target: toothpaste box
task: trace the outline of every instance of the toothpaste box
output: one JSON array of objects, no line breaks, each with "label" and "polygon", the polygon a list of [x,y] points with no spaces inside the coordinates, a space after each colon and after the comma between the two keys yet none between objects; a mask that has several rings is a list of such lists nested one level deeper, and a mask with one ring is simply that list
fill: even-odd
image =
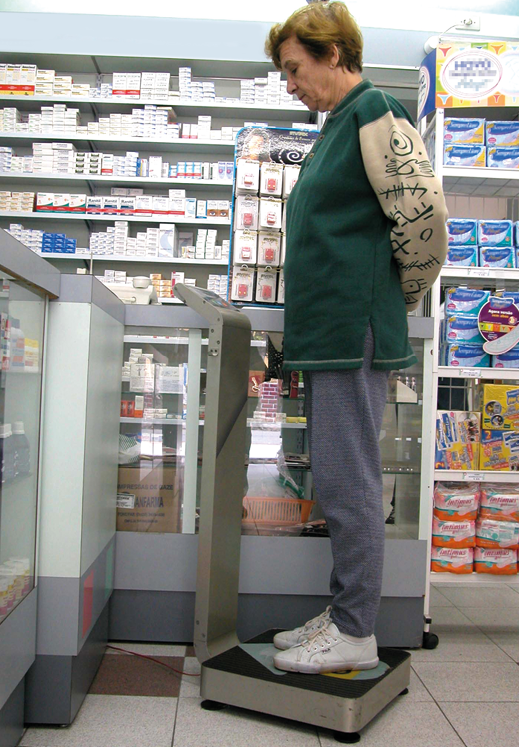
[{"label": "toothpaste box", "polygon": [[481,267],[504,268],[513,268],[516,266],[515,257],[516,249],[512,247],[504,247],[482,246],[479,249],[479,263]]},{"label": "toothpaste box", "polygon": [[469,470],[478,468],[480,433],[480,413],[464,411],[438,411],[436,421],[435,466],[436,470]]},{"label": "toothpaste box", "polygon": [[485,119],[467,118],[450,118],[444,120],[444,144],[452,143],[471,144],[485,144]]},{"label": "toothpaste box", "polygon": [[451,316],[455,313],[473,316],[477,318],[480,310],[490,297],[490,291],[485,290],[460,287],[461,288],[447,288],[445,296],[445,306],[446,316]]},{"label": "toothpaste box", "polygon": [[480,246],[511,247],[513,244],[513,225],[511,220],[478,220],[478,242]]},{"label": "toothpaste box", "polygon": [[486,142],[487,146],[519,146],[519,122],[515,121],[490,121],[486,123]]},{"label": "toothpaste box", "polygon": [[506,353],[500,355],[496,355],[492,357],[492,366],[495,368],[519,368],[519,346],[516,346],[511,350]]},{"label": "toothpaste box", "polygon": [[474,267],[478,266],[478,250],[477,246],[454,246],[450,245],[448,249],[447,256],[444,264],[445,266],[468,267]]},{"label": "toothpaste box", "polygon": [[483,344],[484,341],[480,333],[478,323],[478,317],[469,315],[455,314],[446,319],[445,336],[447,343],[457,342],[470,343],[478,343]]},{"label": "toothpaste box", "polygon": [[453,145],[444,145],[444,165],[448,166],[469,167],[482,167],[486,166],[486,147],[483,145],[470,145],[457,144]]},{"label": "toothpaste box", "polygon": [[519,168],[519,146],[514,147],[488,147],[487,163],[488,167],[495,168],[504,168],[515,169]]},{"label": "toothpaste box", "polygon": [[480,470],[489,470],[500,471],[504,470],[519,471],[519,432],[486,429],[482,431],[480,449]]},{"label": "toothpaste box", "polygon": [[454,246],[476,246],[478,242],[478,221],[470,219],[449,219],[446,224],[448,236],[448,241],[449,247]]},{"label": "toothpaste box", "polygon": [[461,368],[483,368],[490,367],[491,363],[491,357],[483,351],[483,344],[471,343],[455,343],[453,344],[445,344],[441,346],[440,353],[440,365]]}]

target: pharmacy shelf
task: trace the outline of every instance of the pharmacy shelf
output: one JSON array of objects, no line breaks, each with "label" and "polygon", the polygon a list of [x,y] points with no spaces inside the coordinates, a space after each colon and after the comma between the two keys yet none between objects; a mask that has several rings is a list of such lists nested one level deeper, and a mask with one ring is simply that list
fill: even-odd
[{"label": "pharmacy shelf", "polygon": [[141,186],[167,185],[173,188],[186,186],[192,189],[212,187],[232,189],[232,180],[217,180],[174,178],[163,178],[128,176],[106,175],[68,174],[33,173],[0,172],[0,180],[24,181],[23,180],[55,182],[71,181],[113,184],[133,184]]},{"label": "pharmacy shelf", "polygon": [[94,143],[102,149],[107,148],[114,144],[127,145],[142,145],[144,151],[190,151],[195,150],[201,153],[216,153],[220,152],[233,153],[235,145],[235,140],[219,140],[213,139],[207,140],[195,138],[187,138],[169,139],[134,137],[127,136],[123,137],[106,135],[80,135],[76,133],[67,134],[63,133],[47,133],[43,134],[33,133],[22,133],[0,132],[0,141],[6,141],[10,144],[31,142],[52,141],[83,142]]},{"label": "pharmacy shelf", "polygon": [[[489,574],[480,574],[476,573],[468,574],[461,574],[441,573],[431,572],[431,583],[433,584],[462,586],[466,584],[474,585],[487,586],[497,584],[513,585],[515,586],[519,585],[519,575],[501,576]],[[434,631],[434,613],[432,613],[432,619],[433,633]]]},{"label": "pharmacy shelf", "polygon": [[75,214],[63,212],[48,213],[42,212],[4,211],[0,213],[0,218],[20,218],[44,220],[72,220],[110,222],[117,220],[122,220],[134,223],[162,223],[203,226],[230,226],[230,219],[226,218],[191,219],[179,216],[167,215],[147,217],[127,215],[105,215],[81,213]]},{"label": "pharmacy shelf", "polygon": [[85,254],[76,254],[52,253],[34,252],[39,256],[45,259],[66,260],[70,260],[90,262],[92,258],[91,255]]},{"label": "pharmacy shelf", "polygon": [[271,422],[260,420],[254,420],[248,417],[247,421],[247,425],[253,428],[259,428],[267,430],[278,430],[279,428],[288,429],[306,429],[306,423],[278,422]]},{"label": "pharmacy shelf", "polygon": [[[196,266],[202,265],[215,266],[228,266],[228,260],[221,260],[199,259],[199,260],[183,258],[148,257],[138,257],[123,255],[94,255],[91,257],[85,257],[94,261],[104,261],[135,262],[156,263],[181,264]],[[44,254],[41,256],[50,256]]]},{"label": "pharmacy shelf", "polygon": [[[161,419],[157,418],[145,418],[125,417],[121,417],[120,420],[121,423],[136,423],[150,425],[170,425],[172,426],[185,425],[187,420],[178,418]],[[200,421],[200,424],[203,424],[203,421]]]},{"label": "pharmacy shelf", "polygon": [[442,281],[450,281],[456,279],[463,280],[467,279],[484,280],[506,280],[519,281],[519,269],[511,268],[480,268],[473,267],[469,268],[463,267],[444,267],[441,272],[441,277]]},{"label": "pharmacy shelf", "polygon": [[485,379],[512,380],[519,379],[519,369],[505,368],[478,368],[460,367],[460,368],[444,366],[438,366],[438,377],[456,378]]},{"label": "pharmacy shelf", "polygon": [[434,475],[434,480],[456,482],[479,482],[502,483],[512,483],[517,484],[519,481],[519,473],[506,471],[472,471],[450,470],[435,470]]},{"label": "pharmacy shelf", "polygon": [[153,99],[127,99],[115,97],[101,98],[96,98],[77,96],[68,96],[60,97],[0,95],[0,103],[8,101],[14,106],[20,104],[34,103],[48,104],[63,103],[76,105],[81,104],[95,105],[97,109],[109,108],[113,111],[115,106],[138,108],[147,105],[174,107],[177,113],[187,116],[196,116],[202,112],[206,115],[212,115],[216,117],[248,115],[252,113],[262,116],[274,115],[279,114],[283,117],[289,113],[294,116],[294,121],[307,121],[309,114],[307,107],[296,105],[285,106],[262,104],[248,104],[237,101],[212,103],[196,102],[183,100],[178,97],[170,97],[168,101]]},{"label": "pharmacy shelf", "polygon": [[442,166],[443,186],[445,193],[460,194],[471,196],[498,197],[515,197],[519,195],[519,169],[498,169],[485,167],[475,168],[461,168],[449,166]]}]

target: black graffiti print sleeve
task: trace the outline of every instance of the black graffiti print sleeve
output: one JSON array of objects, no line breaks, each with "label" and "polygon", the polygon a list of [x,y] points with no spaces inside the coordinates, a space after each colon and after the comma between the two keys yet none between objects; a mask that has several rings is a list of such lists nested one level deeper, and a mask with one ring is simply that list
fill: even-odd
[{"label": "black graffiti print sleeve", "polygon": [[448,215],[440,180],[435,175],[428,158],[424,144],[419,134],[406,118],[394,113],[384,97],[386,111],[375,119],[361,126],[359,130],[361,151],[366,173],[383,211],[393,224],[391,232],[391,244],[394,258],[398,265],[401,283],[408,311],[415,310],[423,296],[435,281],[445,260],[448,244],[446,226]]}]

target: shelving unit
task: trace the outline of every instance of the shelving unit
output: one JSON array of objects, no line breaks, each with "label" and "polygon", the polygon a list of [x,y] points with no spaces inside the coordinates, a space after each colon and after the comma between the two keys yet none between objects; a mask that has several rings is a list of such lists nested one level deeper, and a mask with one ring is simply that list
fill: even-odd
[{"label": "shelving unit", "polygon": [[197,227],[210,226],[230,226],[230,219],[224,218],[193,219],[185,218],[180,216],[166,215],[146,217],[130,215],[105,215],[81,213],[82,214],[9,211],[0,212],[0,218],[23,218],[41,220],[61,220],[111,222],[115,220],[123,220],[134,223],[174,223],[180,225],[199,226]]},{"label": "shelving unit", "polygon": [[[433,513],[433,493],[435,481],[471,482],[514,484],[519,483],[519,473],[513,472],[472,470],[468,471],[434,470],[434,439],[439,379],[519,381],[519,369],[440,366],[439,361],[441,302],[441,288],[450,285],[467,285],[471,287],[510,290],[519,290],[519,269],[443,267],[439,278],[431,292],[431,315],[434,320],[434,333],[429,372],[430,388],[427,392],[424,410],[424,433],[428,428],[432,436],[423,464],[427,465],[427,475],[422,482],[420,537],[428,542],[428,578],[425,609],[427,617],[429,608],[429,586],[431,582],[435,584],[519,584],[519,576],[494,576],[487,574],[458,575],[447,573],[431,573],[430,568],[431,546],[431,532]],[[446,195],[460,195],[466,197],[507,198],[509,211],[514,211],[513,203],[519,196],[519,171],[512,169],[478,168],[461,168],[443,165],[443,134],[445,110],[437,109],[427,129],[427,133],[435,132],[435,171],[442,181]],[[506,110],[487,109],[487,119],[507,119]],[[470,110],[449,110],[451,116],[471,117]],[[516,212],[511,212],[507,217],[516,219]],[[477,217],[464,215],[450,217]],[[484,116],[480,109],[477,116]]]}]

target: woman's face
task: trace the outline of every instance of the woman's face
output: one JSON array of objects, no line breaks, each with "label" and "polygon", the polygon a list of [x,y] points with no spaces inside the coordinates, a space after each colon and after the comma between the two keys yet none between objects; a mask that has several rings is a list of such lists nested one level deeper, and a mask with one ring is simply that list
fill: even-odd
[{"label": "woman's face", "polygon": [[255,135],[250,138],[248,145],[248,150],[250,157],[258,157],[262,151],[264,147],[264,138],[260,135]]},{"label": "woman's face", "polygon": [[282,43],[280,50],[281,67],[287,73],[287,92],[295,95],[312,111],[326,112],[332,109],[335,104],[333,100],[334,78],[333,71],[330,67],[330,60],[317,60],[311,55],[294,35]]}]

